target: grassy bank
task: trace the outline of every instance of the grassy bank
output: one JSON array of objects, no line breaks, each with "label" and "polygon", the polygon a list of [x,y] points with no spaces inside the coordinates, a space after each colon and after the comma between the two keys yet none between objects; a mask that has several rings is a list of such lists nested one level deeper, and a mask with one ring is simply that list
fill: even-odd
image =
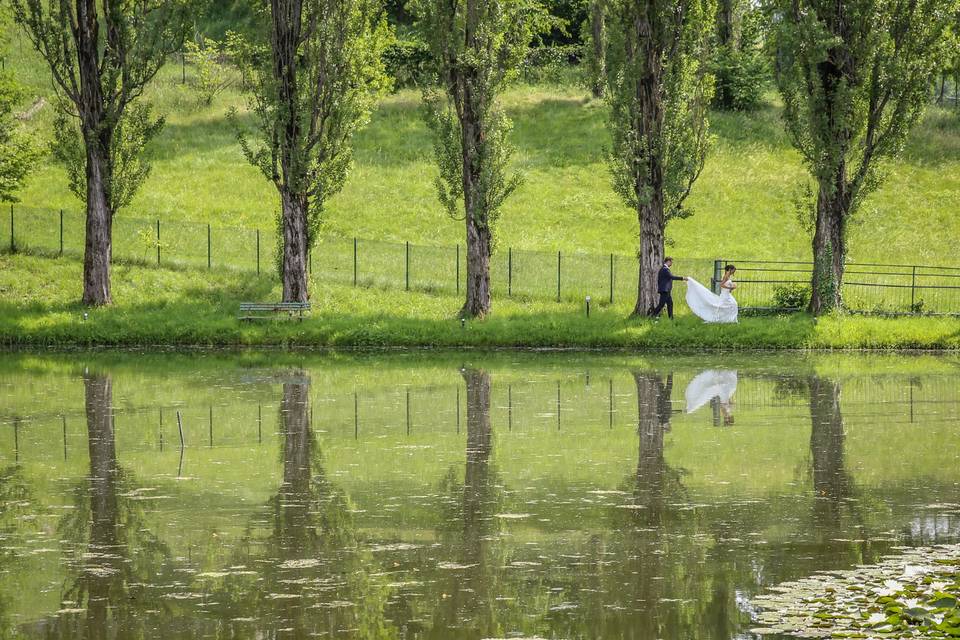
[{"label": "grassy bank", "polygon": [[114,266],[114,306],[89,311],[79,305],[82,265],[76,259],[0,254],[0,343],[9,346],[231,346],[264,345],[337,347],[421,346],[436,347],[499,347],[793,349],[960,349],[960,320],[936,318],[880,318],[841,316],[814,319],[806,315],[746,318],[732,326],[706,325],[682,311],[675,322],[628,319],[629,303],[595,307],[588,319],[580,304],[496,299],[492,317],[461,326],[455,315],[462,301],[456,296],[312,283],[313,312],[302,322],[275,321],[243,324],[236,319],[239,301],[280,299],[280,291],[275,279],[230,271],[175,270],[126,265]]}]

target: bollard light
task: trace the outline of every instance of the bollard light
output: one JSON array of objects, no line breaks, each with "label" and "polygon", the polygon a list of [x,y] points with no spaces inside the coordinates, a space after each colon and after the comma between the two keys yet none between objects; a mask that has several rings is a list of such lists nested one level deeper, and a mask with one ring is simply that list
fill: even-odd
[{"label": "bollard light", "polygon": [[464,329],[465,329],[465,318],[461,317],[461,328]]},{"label": "bollard light", "polygon": [[89,313],[85,312],[83,314],[83,319],[85,322],[88,318],[88,314]]},{"label": "bollard light", "polygon": [[591,296],[587,295],[585,299],[586,307],[586,315],[589,319],[590,314],[590,310]]}]

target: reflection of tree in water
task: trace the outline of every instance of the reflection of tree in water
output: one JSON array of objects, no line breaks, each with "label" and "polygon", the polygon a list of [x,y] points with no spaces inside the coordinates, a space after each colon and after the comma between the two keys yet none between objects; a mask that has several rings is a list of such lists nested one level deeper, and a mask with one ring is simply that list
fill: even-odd
[{"label": "reflection of tree in water", "polygon": [[[869,536],[864,535],[862,516],[859,507],[859,499],[852,479],[846,467],[844,421],[841,409],[841,385],[839,381],[814,375],[808,380],[810,405],[811,427],[810,445],[812,486],[814,491],[813,523],[819,539],[817,544],[832,549],[832,554],[820,555],[821,559],[833,555],[837,564],[847,561],[863,562],[870,550]],[[842,542],[853,538],[853,542]]]},{"label": "reflection of tree in water", "polygon": [[461,372],[466,384],[467,433],[466,460],[462,485],[456,469],[451,469],[441,484],[441,492],[448,497],[439,533],[441,548],[438,559],[442,564],[438,571],[436,588],[440,590],[434,610],[431,627],[423,630],[425,637],[448,638],[452,634],[459,638],[485,638],[500,633],[496,598],[500,582],[498,570],[502,563],[498,557],[499,523],[496,517],[501,501],[498,475],[491,466],[492,432],[490,416],[491,396],[491,382],[489,373],[483,370],[465,369]]},{"label": "reflection of tree in water", "polygon": [[[142,502],[136,500],[136,482],[118,466],[116,453],[112,398],[112,380],[107,374],[84,374],[85,404],[88,432],[89,474],[86,484],[75,491],[75,508],[58,524],[58,535],[72,548],[73,557],[69,564],[75,574],[61,597],[66,611],[44,625],[43,635],[48,638],[92,638],[137,637],[145,635],[164,608],[153,585],[172,583],[173,570],[169,549],[145,528]],[[72,613],[69,609],[84,609],[83,613]]]},{"label": "reflection of tree in water", "polygon": [[257,575],[229,575],[210,599],[218,603],[214,612],[220,619],[241,619],[236,630],[242,635],[298,638],[318,636],[379,638],[385,635],[382,611],[386,589],[370,579],[358,546],[348,498],[326,478],[320,448],[310,425],[309,380],[299,371],[284,384],[280,410],[283,473],[280,487],[269,503],[266,529],[252,525],[249,532],[249,552],[234,559]]}]

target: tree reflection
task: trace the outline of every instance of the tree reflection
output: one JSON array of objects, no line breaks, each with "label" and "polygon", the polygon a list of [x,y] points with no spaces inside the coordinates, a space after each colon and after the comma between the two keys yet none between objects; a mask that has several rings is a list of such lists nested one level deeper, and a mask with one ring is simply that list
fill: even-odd
[{"label": "tree reflection", "polygon": [[156,600],[155,585],[172,583],[169,549],[145,528],[142,503],[134,500],[136,483],[118,464],[116,453],[111,376],[86,372],[83,376],[88,437],[89,473],[86,483],[74,492],[75,509],[58,524],[58,534],[75,552],[69,564],[75,575],[60,598],[66,606],[59,616],[47,624],[43,635],[54,638],[104,638],[142,636],[151,624],[148,617],[163,614],[164,605]]},{"label": "tree reflection", "polygon": [[488,372],[478,369],[462,369],[461,373],[466,385],[466,422],[467,432],[465,462],[462,484],[456,469],[451,469],[441,484],[441,491],[447,498],[439,533],[441,546],[437,585],[439,589],[431,626],[423,631],[426,637],[447,638],[453,633],[460,638],[485,638],[500,633],[496,597],[499,593],[499,521],[495,517],[501,501],[497,474],[491,464],[492,446],[491,407],[491,380]]},{"label": "tree reflection", "polygon": [[359,548],[349,502],[345,494],[326,478],[321,451],[310,424],[310,381],[303,372],[297,371],[289,375],[283,386],[280,410],[282,481],[275,496],[270,500],[266,520],[256,518],[248,533],[249,552],[235,556],[235,562],[244,568],[254,569],[257,575],[242,570],[227,576],[211,598],[219,604],[215,613],[219,619],[232,620],[233,633],[243,636],[303,638],[318,636],[377,638],[385,634],[382,610],[386,594],[385,588],[370,578],[366,555]]}]

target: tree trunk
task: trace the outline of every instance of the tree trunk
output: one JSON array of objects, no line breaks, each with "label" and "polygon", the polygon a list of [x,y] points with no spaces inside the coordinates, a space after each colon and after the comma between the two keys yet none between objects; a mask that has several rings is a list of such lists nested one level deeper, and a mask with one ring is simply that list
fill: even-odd
[{"label": "tree trunk", "polygon": [[[492,240],[489,224],[489,213],[484,207],[480,182],[482,170],[480,152],[483,141],[483,123],[481,115],[475,103],[480,98],[472,91],[478,80],[463,73],[458,73],[458,90],[462,96],[461,121],[461,145],[463,164],[463,185],[466,231],[466,299],[460,313],[461,317],[483,317],[491,311],[490,271],[490,259]],[[466,36],[469,46],[475,40],[476,18],[476,2],[472,0],[468,4],[468,14]]]},{"label": "tree trunk", "polygon": [[108,177],[104,175],[105,171],[109,171],[99,155],[96,142],[87,143],[86,179],[87,187],[83,291],[82,304],[97,306],[112,303],[110,273],[112,253],[112,212],[106,195],[105,184]]},{"label": "tree trunk", "polygon": [[717,25],[718,43],[720,47],[725,47],[729,46],[732,48],[736,46],[735,30],[736,0],[719,0],[718,6]]},{"label": "tree trunk", "polygon": [[110,280],[110,264],[112,256],[112,211],[108,190],[112,182],[112,166],[109,160],[112,144],[113,127],[104,117],[104,96],[101,84],[101,71],[99,61],[99,26],[95,0],[77,0],[77,24],[75,32],[81,91],[77,102],[86,154],[86,223],[85,238],[83,303],[87,305],[103,305],[112,303]]},{"label": "tree trunk", "polygon": [[833,187],[821,184],[818,195],[815,231],[812,245],[814,260],[814,265],[811,286],[810,312],[816,315],[842,307],[842,286],[845,258],[845,220],[849,204],[844,189],[846,183],[842,166]]},{"label": "tree trunk", "polygon": [[605,95],[606,81],[606,36],[604,0],[593,0],[591,4],[591,31],[593,51],[592,72],[593,76],[591,80],[592,95],[596,98],[601,98]]},{"label": "tree trunk", "polygon": [[281,189],[283,247],[282,272],[283,302],[308,302],[309,296],[307,274],[307,265],[309,245],[308,239],[307,216],[308,203],[306,197]]},{"label": "tree trunk", "polygon": [[662,202],[654,195],[654,201],[639,207],[640,242],[638,286],[638,295],[633,315],[638,316],[647,315],[658,302],[657,275],[663,263],[664,255],[664,230]]},{"label": "tree trunk", "polygon": [[466,301],[460,313],[461,317],[483,317],[491,311],[490,267],[491,235],[488,226],[479,224],[472,215],[468,215],[466,219],[467,254],[466,259]]},{"label": "tree trunk", "polygon": [[627,47],[627,56],[644,57],[643,76],[636,81],[636,102],[633,128],[639,139],[646,143],[643,156],[638,162],[633,190],[638,203],[637,210],[640,235],[638,293],[633,316],[647,315],[657,302],[657,274],[663,262],[665,229],[663,168],[660,148],[664,118],[662,52],[656,39],[655,28],[646,12],[635,23],[634,41]]},{"label": "tree trunk", "polygon": [[664,434],[670,427],[670,395],[672,391],[672,374],[668,375],[666,385],[658,372],[632,372],[636,387],[638,407],[638,431],[639,441],[635,496],[638,505],[644,507],[643,512],[637,514],[642,524],[649,527],[657,527],[662,524],[665,494],[666,474],[666,465],[664,455]]}]

